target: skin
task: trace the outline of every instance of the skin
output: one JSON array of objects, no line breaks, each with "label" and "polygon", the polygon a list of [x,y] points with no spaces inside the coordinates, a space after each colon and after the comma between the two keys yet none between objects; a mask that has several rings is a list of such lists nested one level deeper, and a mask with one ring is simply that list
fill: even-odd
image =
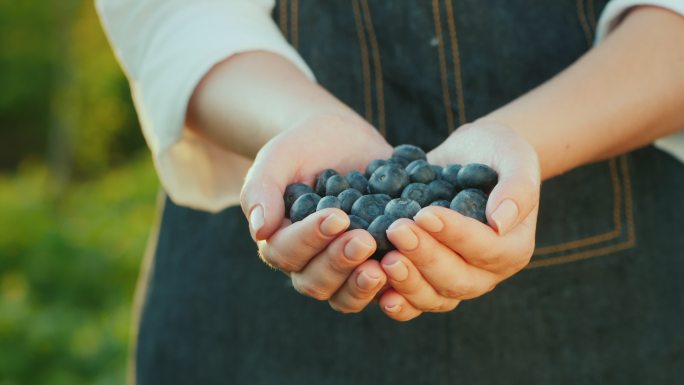
[{"label": "skin", "polygon": [[359,312],[377,296],[380,308],[392,319],[405,322],[425,312],[451,311],[463,300],[479,297],[524,267],[533,255],[540,181],[579,166],[629,151],[684,127],[684,24],[683,17],[657,7],[634,8],[607,39],[553,79],[497,110],[455,131],[447,140],[428,154],[428,160],[435,164],[478,162],[492,165],[499,173],[499,182],[491,194],[486,211],[490,227],[442,207],[426,207],[413,219],[398,220],[388,230],[388,237],[398,249],[382,257],[381,262],[365,259],[376,249],[372,237],[362,229],[344,233],[349,222],[342,210],[326,209],[292,225],[283,216],[282,194],[287,184],[295,182],[312,183],[317,172],[326,168],[362,170],[372,159],[389,157],[392,148],[365,121],[319,86],[307,79],[290,62],[271,53],[253,52],[233,56],[215,67],[201,82],[191,100],[187,117],[188,126],[230,150],[256,159],[244,183],[241,204],[263,261],[288,273],[296,290],[319,300],[327,300],[337,312]]}]

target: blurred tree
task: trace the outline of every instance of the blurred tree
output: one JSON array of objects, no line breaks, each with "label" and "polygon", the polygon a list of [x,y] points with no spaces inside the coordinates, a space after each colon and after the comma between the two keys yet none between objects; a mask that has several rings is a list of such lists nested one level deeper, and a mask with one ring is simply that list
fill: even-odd
[{"label": "blurred tree", "polygon": [[0,128],[3,132],[3,138],[0,142],[0,168],[13,169],[26,157],[45,159],[49,149],[50,164],[58,174],[68,175],[72,173],[79,178],[92,176],[127,159],[132,153],[143,148],[144,144],[133,108],[127,82],[115,60],[98,20],[92,1],[67,0],[47,3],[35,0],[21,2],[0,0],[0,110]]}]

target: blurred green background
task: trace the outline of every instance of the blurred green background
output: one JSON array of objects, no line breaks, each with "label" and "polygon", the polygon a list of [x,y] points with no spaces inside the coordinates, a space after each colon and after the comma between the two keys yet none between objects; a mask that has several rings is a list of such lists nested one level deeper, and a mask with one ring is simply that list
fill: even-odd
[{"label": "blurred green background", "polygon": [[130,334],[131,303],[140,263],[154,217],[158,183],[133,110],[127,83],[102,31],[92,1],[61,0],[56,2],[0,0],[0,270],[0,385],[29,384],[125,384]]}]

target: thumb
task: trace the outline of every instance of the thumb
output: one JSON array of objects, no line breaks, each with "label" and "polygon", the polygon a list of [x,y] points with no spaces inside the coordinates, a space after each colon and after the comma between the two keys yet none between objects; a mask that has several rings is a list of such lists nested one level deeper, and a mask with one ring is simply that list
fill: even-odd
[{"label": "thumb", "polygon": [[281,160],[267,151],[259,153],[247,174],[241,192],[240,201],[243,212],[248,220],[251,237],[256,241],[267,239],[280,227],[284,218],[284,206],[283,195],[289,181],[293,180],[293,164]]},{"label": "thumb", "polygon": [[499,173],[499,181],[492,191],[489,197],[486,210],[487,219],[490,225],[501,235],[505,234],[525,219],[538,206],[540,189],[540,173],[538,160],[534,151],[518,151],[514,148],[510,148],[503,151],[508,152],[514,151],[516,153],[500,154],[502,161],[496,165]]}]

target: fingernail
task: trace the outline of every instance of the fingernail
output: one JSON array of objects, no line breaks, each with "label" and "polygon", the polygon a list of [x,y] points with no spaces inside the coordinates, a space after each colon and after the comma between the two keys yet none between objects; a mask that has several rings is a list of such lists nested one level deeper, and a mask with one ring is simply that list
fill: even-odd
[{"label": "fingernail", "polygon": [[511,199],[506,199],[500,204],[491,216],[492,219],[495,223],[499,234],[502,235],[509,231],[517,217],[519,212],[517,204]]},{"label": "fingernail", "polygon": [[415,233],[410,229],[408,225],[403,224],[393,228],[391,226],[389,230],[387,230],[388,238],[391,237],[391,241],[398,249],[402,250],[411,251],[417,248],[419,242],[417,237]]},{"label": "fingernail", "polygon": [[347,227],[347,222],[344,217],[336,213],[333,213],[326,218],[320,225],[320,230],[324,235],[331,236],[336,235]]},{"label": "fingernail", "polygon": [[376,287],[381,282],[381,277],[375,273],[366,271],[362,271],[356,278],[356,282],[359,288],[366,290],[370,290]]},{"label": "fingernail", "polygon": [[400,282],[406,280],[408,277],[409,272],[407,267],[404,263],[398,260],[390,264],[385,265],[385,264],[382,265],[383,269],[387,272],[391,279],[395,280]]},{"label": "fingernail", "polygon": [[421,210],[414,218],[415,222],[420,226],[426,230],[430,232],[438,232],[443,231],[444,225],[440,218],[428,211]]},{"label": "fingernail", "polygon": [[372,249],[373,245],[368,244],[357,238],[353,238],[344,246],[344,254],[348,259],[353,260],[358,260],[362,259],[368,255]]},{"label": "fingernail", "polygon": [[401,305],[395,304],[391,305],[387,305],[384,307],[385,311],[392,313],[396,313],[400,311],[401,311],[402,308]]},{"label": "fingernail", "polygon": [[250,233],[252,237],[255,241],[257,240],[256,235],[258,231],[264,224],[264,211],[262,205],[255,205],[250,213],[249,220]]}]

